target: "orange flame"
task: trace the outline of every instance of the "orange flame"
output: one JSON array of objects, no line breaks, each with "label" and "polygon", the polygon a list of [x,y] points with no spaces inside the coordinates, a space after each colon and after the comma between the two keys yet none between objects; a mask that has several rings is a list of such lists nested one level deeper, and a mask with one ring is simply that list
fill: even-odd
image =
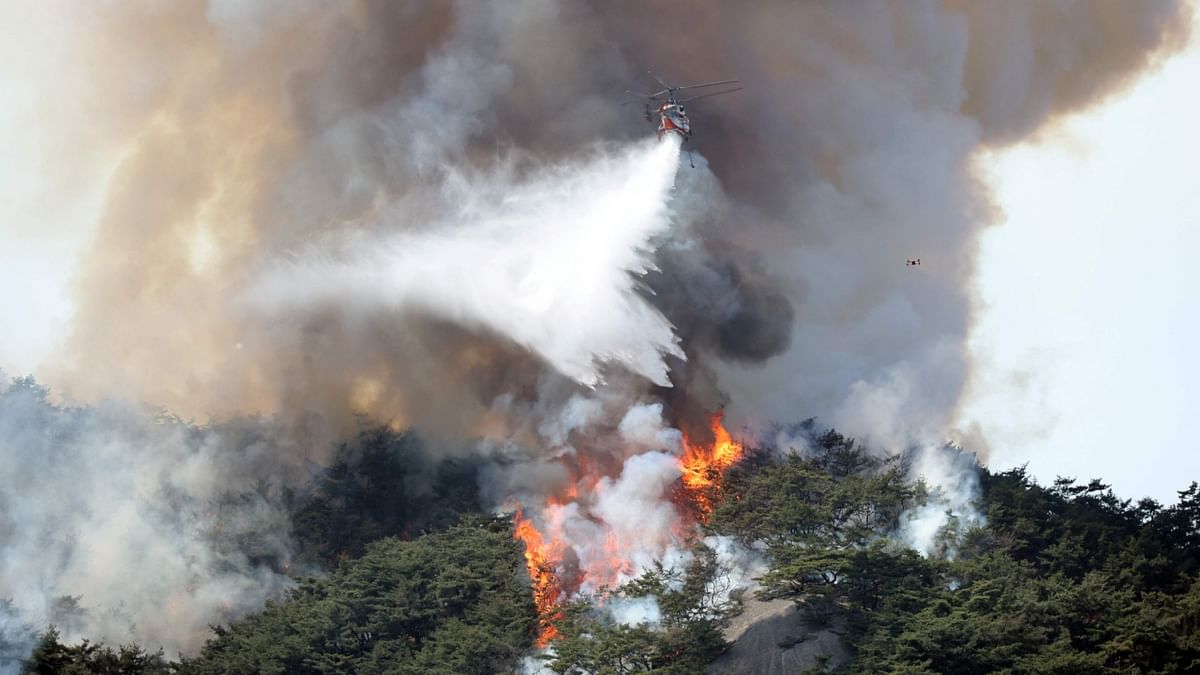
[{"label": "orange flame", "polygon": [[[533,587],[534,602],[539,616],[538,648],[543,648],[560,635],[555,623],[563,618],[562,600],[585,579],[594,586],[616,586],[623,575],[635,573],[634,564],[623,556],[623,543],[615,532],[607,532],[601,545],[605,553],[604,560],[595,561],[578,571],[578,576],[566,580],[561,575],[566,544],[558,539],[554,522],[548,525],[548,538],[519,507],[514,514],[514,538],[524,543],[527,570]],[[684,435],[682,456],[678,460],[681,477],[681,495],[686,505],[680,511],[682,531],[677,534],[684,541],[696,536],[693,518],[707,523],[714,508],[725,472],[744,456],[744,446],[733,439],[723,425],[723,412],[710,416],[712,444],[701,444]],[[591,495],[601,482],[601,469],[578,459],[578,471],[561,494],[548,496],[541,515],[554,521],[554,514],[569,503],[577,501],[581,491]]]},{"label": "orange flame", "polygon": [[539,632],[536,644],[541,649],[558,636],[558,631],[554,624],[562,615],[559,603],[562,590],[555,572],[556,563],[561,561],[561,545],[545,543],[542,535],[519,508],[514,515],[514,538],[523,541],[525,548],[526,567],[533,586],[534,601],[539,615]]},{"label": "orange flame", "polygon": [[715,492],[720,486],[722,476],[730,467],[744,456],[744,447],[741,443],[734,441],[723,425],[723,412],[717,412],[710,416],[711,430],[713,434],[713,441],[711,445],[696,444],[685,432],[683,440],[684,452],[679,463],[682,474],[682,481],[685,492],[697,509],[700,520],[706,523],[714,507]]}]

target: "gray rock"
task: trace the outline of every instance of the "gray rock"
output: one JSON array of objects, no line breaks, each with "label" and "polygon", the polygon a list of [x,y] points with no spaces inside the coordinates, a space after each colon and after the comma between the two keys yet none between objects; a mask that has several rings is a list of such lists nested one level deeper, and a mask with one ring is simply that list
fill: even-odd
[{"label": "gray rock", "polygon": [[833,670],[847,663],[850,655],[839,635],[840,621],[828,626],[815,626],[801,615],[792,601],[787,599],[761,600],[746,598],[743,612],[735,618],[725,632],[726,639],[735,642],[730,650],[711,664],[708,671],[711,675],[789,675],[822,666],[827,670]]}]

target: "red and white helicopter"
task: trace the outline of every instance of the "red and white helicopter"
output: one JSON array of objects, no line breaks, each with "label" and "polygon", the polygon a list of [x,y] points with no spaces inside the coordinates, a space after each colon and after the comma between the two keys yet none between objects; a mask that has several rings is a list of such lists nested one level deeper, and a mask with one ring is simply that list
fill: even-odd
[{"label": "red and white helicopter", "polygon": [[668,133],[678,133],[685,143],[691,136],[690,121],[685,110],[684,103],[713,96],[739,91],[743,87],[738,87],[721,91],[700,94],[684,98],[678,98],[676,93],[685,90],[739,83],[737,80],[726,80],[679,86],[671,86],[652,72],[646,71],[665,88],[652,94],[647,94],[626,90],[630,94],[653,101],[653,106],[649,102],[645,104],[644,116],[647,121],[653,122],[656,115],[658,119],[658,134],[659,138]]}]

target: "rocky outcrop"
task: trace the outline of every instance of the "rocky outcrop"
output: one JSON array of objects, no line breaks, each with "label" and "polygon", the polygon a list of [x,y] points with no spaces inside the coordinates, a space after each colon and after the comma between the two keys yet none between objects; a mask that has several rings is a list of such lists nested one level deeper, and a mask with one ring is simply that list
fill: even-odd
[{"label": "rocky outcrop", "polygon": [[735,644],[728,651],[709,666],[709,675],[790,675],[816,668],[832,670],[846,663],[850,655],[840,637],[840,623],[836,622],[827,626],[816,626],[802,616],[792,601],[787,599],[759,600],[747,597],[743,612],[734,618],[724,636]]}]

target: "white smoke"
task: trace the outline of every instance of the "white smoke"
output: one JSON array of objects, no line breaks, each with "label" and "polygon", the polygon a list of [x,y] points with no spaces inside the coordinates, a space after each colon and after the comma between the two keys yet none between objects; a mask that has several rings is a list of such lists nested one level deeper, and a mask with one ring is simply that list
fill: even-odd
[{"label": "white smoke", "polygon": [[659,403],[633,405],[622,418],[617,429],[620,436],[625,442],[631,444],[635,447],[676,449],[681,447],[682,435],[679,430],[666,426],[663,419],[663,405]]},{"label": "white smoke", "polygon": [[920,387],[921,373],[935,372],[928,363],[946,355],[947,349],[933,349],[919,368],[909,363],[903,363],[884,372],[871,382],[860,380],[854,383],[830,420],[835,428],[855,431],[866,450],[882,456],[904,455],[910,461],[908,478],[914,482],[920,481],[927,490],[927,502],[903,513],[897,537],[906,545],[927,556],[936,555],[954,557],[954,537],[970,526],[983,525],[986,519],[979,510],[980,492],[976,455],[965,453],[959,448],[934,441],[949,423],[949,411]]},{"label": "white smoke", "polygon": [[597,486],[595,501],[588,514],[604,524],[606,548],[596,551],[582,542],[577,543],[584,569],[597,569],[602,572],[606,567],[611,567],[614,556],[628,565],[622,573],[636,576],[663,557],[668,548],[679,543],[681,517],[677,508],[669,499],[670,491],[678,482],[681,475],[676,456],[663,452],[650,452],[629,457],[617,479],[603,478]]},{"label": "white smoke", "polygon": [[704,538],[704,544],[716,553],[717,573],[711,590],[719,601],[727,601],[738,594],[758,590],[761,586],[758,579],[768,571],[769,561],[761,550],[744,546],[732,537],[721,535],[711,535]]},{"label": "white smoke", "polygon": [[615,596],[607,600],[603,607],[614,622],[628,626],[635,626],[642,625],[657,626],[661,621],[662,617],[661,610],[656,599],[650,596],[624,597]]},{"label": "white smoke", "polygon": [[927,445],[918,448],[911,456],[910,479],[922,481],[929,491],[927,503],[902,513],[898,535],[905,544],[927,556],[937,555],[952,558],[957,554],[956,539],[966,528],[986,525],[986,518],[978,509],[980,490],[977,467],[974,457],[952,446]]},{"label": "white smoke", "polygon": [[0,633],[11,637],[16,626],[27,624],[38,631],[55,622],[67,641],[86,637],[118,645],[134,641],[151,650],[162,647],[169,656],[196,648],[210,635],[208,627],[214,620],[228,620],[256,610],[291,583],[281,569],[289,559],[288,521],[277,492],[259,487],[260,478],[284,469],[272,457],[277,451],[267,435],[250,428],[200,431],[172,419],[111,403],[94,409],[62,409],[47,404],[44,391],[27,383],[0,386],[0,454],[5,460],[0,485],[0,596],[13,602],[0,618]]},{"label": "white smoke", "polygon": [[[762,551],[744,546],[731,536],[711,535],[702,538],[702,544],[713,552],[716,566],[711,579],[706,581],[700,610],[710,612],[715,617],[731,610],[748,593],[752,593],[762,588],[758,579],[768,571],[770,561]],[[645,625],[651,627],[660,627],[662,619],[662,610],[655,596],[628,596],[617,593],[601,597],[599,608],[615,623],[630,626]],[[670,550],[660,561],[666,574],[666,589],[675,593],[682,589],[691,564],[695,558],[694,549],[675,548]]]},{"label": "white smoke", "polygon": [[[558,421],[541,425],[549,434],[538,441],[549,445],[535,456],[521,455],[514,463],[498,466],[482,482],[496,492],[489,496],[497,502],[516,500],[546,540],[561,543],[562,574],[567,585],[578,575],[574,589],[589,594],[605,587],[612,589],[654,567],[657,562],[674,565],[685,558],[691,535],[689,520],[672,498],[680,479],[679,456],[682,450],[682,434],[664,422],[662,403],[636,404],[628,408],[621,405],[624,399],[605,387],[586,399],[577,396],[565,406]],[[578,410],[591,410],[585,422],[577,417]]]},{"label": "white smoke", "polygon": [[[568,591],[594,597],[605,616],[619,624],[658,626],[662,614],[654,597],[623,595],[618,587],[660,567],[667,572],[667,590],[679,591],[695,555],[692,547],[697,543],[694,515],[679,503],[683,433],[665,423],[663,403],[641,403],[625,408],[620,405],[625,399],[605,387],[589,398],[574,397],[564,406],[559,417],[542,425],[544,442],[558,441],[562,446],[552,447],[550,463],[532,459],[502,468],[485,480],[521,503],[523,515],[531,519],[546,541],[555,543],[559,577]],[[715,553],[717,571],[706,592],[713,606],[727,606],[737,594],[759,587],[754,578],[766,571],[766,560],[761,552],[743,547],[727,536],[708,536],[701,542]],[[573,475],[559,460],[570,460],[582,453],[590,467],[583,475]],[[594,462],[617,468],[601,476]],[[569,493],[567,500],[553,496]]]},{"label": "white smoke", "polygon": [[684,358],[671,324],[640,294],[637,278],[651,269],[655,240],[668,232],[670,221],[667,207],[679,156],[679,138],[671,134],[661,141],[647,140],[617,152],[601,153],[588,161],[548,168],[529,178],[519,178],[510,167],[491,173],[451,173],[442,187],[455,210],[447,222],[430,223],[424,231],[369,235],[330,244],[336,252],[311,251],[269,270],[249,291],[250,302],[257,308],[298,312],[331,305],[365,313],[419,311],[469,328],[493,331],[531,350],[563,374],[591,387],[603,381],[606,364],[618,364],[662,386],[670,386],[665,355]]}]

